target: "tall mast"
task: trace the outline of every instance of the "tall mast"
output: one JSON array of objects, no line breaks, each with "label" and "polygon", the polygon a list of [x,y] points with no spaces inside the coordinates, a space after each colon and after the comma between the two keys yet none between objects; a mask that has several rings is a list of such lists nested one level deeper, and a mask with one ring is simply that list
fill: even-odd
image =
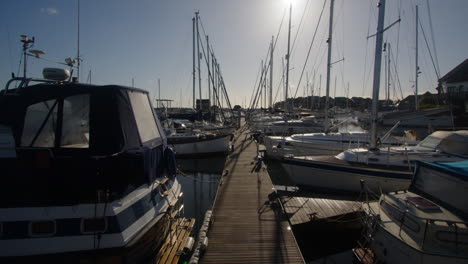
[{"label": "tall mast", "polygon": [[325,110],[325,114],[324,131],[328,133],[329,125],[329,120],[328,116],[329,104],[330,83],[331,61],[332,39],[333,17],[333,12],[334,0],[331,0],[330,5],[330,19],[329,26],[328,47],[328,55],[327,70],[326,85],[326,89]]},{"label": "tall mast", "polygon": [[370,136],[371,136],[370,148],[373,149],[377,147],[377,112],[379,95],[380,79],[381,64],[383,37],[383,32],[385,9],[385,0],[380,0],[378,7],[379,9],[378,20],[376,38],[375,57],[374,68],[373,91],[372,101],[371,132]]},{"label": "tall mast", "polygon": [[209,44],[209,37],[207,34],[206,38],[207,50],[207,65],[208,83],[208,98],[210,103],[209,107],[211,104],[211,86],[210,84],[211,76],[209,64],[210,59]]},{"label": "tall mast", "polygon": [[[215,59],[214,54],[212,54],[211,61],[212,67],[211,65],[212,70],[213,88],[213,106],[215,106],[217,105],[217,101],[216,97],[215,97],[217,93],[216,89],[217,85],[217,76],[215,66]],[[216,110],[215,111],[216,113]]]},{"label": "tall mast", "polygon": [[309,92],[309,74],[310,73],[306,72],[306,108],[309,108],[309,98],[308,100]]},{"label": "tall mast", "polygon": [[387,51],[388,61],[387,65],[388,65],[387,71],[388,69],[387,78],[387,97],[386,95],[387,101],[387,106],[389,106],[390,99],[390,95],[391,79],[391,47],[390,43],[387,43]]},{"label": "tall mast", "polygon": [[77,77],[78,83],[80,80],[80,0],[78,0],[77,3],[78,6],[77,7],[77,28]]},{"label": "tall mast", "polygon": [[387,42],[383,44],[383,51],[385,52],[384,59],[384,71],[385,75],[384,80],[385,85],[384,86],[385,97],[385,101],[388,102],[387,94],[388,82],[388,68],[387,61],[388,63],[387,56],[388,58],[387,45],[388,44]]},{"label": "tall mast", "polygon": [[158,100],[159,98],[158,103],[158,108],[162,107],[160,106],[161,102],[161,97],[160,93],[161,91],[160,80],[158,77]]},{"label": "tall mast", "polygon": [[319,85],[318,98],[318,102],[317,109],[320,109],[321,103],[321,86],[322,76],[320,73],[319,78]]},{"label": "tall mast", "polygon": [[290,38],[291,24],[292,8],[292,4],[290,4],[290,14],[289,19],[288,38],[287,52],[286,59],[287,60],[286,67],[286,78],[285,97],[285,111],[287,111],[287,107],[288,103],[287,103],[289,84],[289,71],[290,53]]},{"label": "tall mast", "polygon": [[[285,78],[285,73],[284,58],[282,58],[282,85],[283,91],[286,91]],[[286,112],[286,108],[287,104],[286,99],[287,95],[286,93],[284,94],[285,98],[284,107],[284,112]]]},{"label": "tall mast", "polygon": [[274,36],[272,36],[272,39],[270,53],[270,83],[269,100],[269,108],[273,108],[272,101],[273,83],[273,58],[274,40]]},{"label": "tall mast", "polygon": [[195,57],[196,52],[195,47],[195,18],[192,18],[193,30],[193,106],[194,110],[196,106],[195,100],[196,94],[196,78],[195,73],[196,75]]},{"label": "tall mast", "polygon": [[346,98],[346,112],[349,112],[349,82],[347,83]]},{"label": "tall mast", "polygon": [[418,59],[418,23],[419,25],[418,18],[418,7],[416,4],[416,35],[415,33],[416,40],[415,63],[415,110],[419,110],[418,101],[418,76],[419,72]]},{"label": "tall mast", "polygon": [[199,110],[201,110],[202,106],[202,100],[201,102],[202,97],[201,88],[201,77],[200,58],[200,46],[199,48],[200,43],[199,32],[199,28],[198,24],[199,18],[198,16],[199,12],[196,12],[196,31],[197,47],[197,51],[198,69],[199,87],[199,93],[200,99],[199,106]]}]

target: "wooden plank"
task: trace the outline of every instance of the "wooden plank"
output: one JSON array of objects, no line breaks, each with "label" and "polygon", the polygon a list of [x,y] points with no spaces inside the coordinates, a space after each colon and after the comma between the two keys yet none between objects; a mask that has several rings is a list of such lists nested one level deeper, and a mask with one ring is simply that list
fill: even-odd
[{"label": "wooden plank", "polygon": [[187,242],[193,227],[195,223],[195,219],[191,219],[179,218],[174,221],[171,226],[170,232],[159,252],[159,256],[157,259],[156,264],[161,264],[178,263],[180,257],[180,253]]},{"label": "wooden plank", "polygon": [[273,186],[264,164],[261,168],[256,168],[257,146],[253,140],[248,138],[248,130],[241,130],[236,133],[234,141],[234,152],[230,154],[225,164],[225,169],[228,173],[224,176],[218,191],[213,210],[214,222],[208,233],[209,244],[204,256],[200,259],[200,263],[304,263],[303,259],[292,232],[287,221],[282,218],[280,207],[272,205],[268,198]]},{"label": "wooden plank", "polygon": [[[337,199],[336,197],[326,195],[308,194],[313,197],[294,197],[292,193],[286,197],[283,192],[280,196],[280,200],[283,206],[285,212],[289,215],[291,224],[293,225],[305,223],[313,220],[314,215],[316,220],[339,216],[353,212],[358,211],[360,207],[360,202],[352,200],[339,200],[345,197]],[[295,195],[302,195],[299,193]],[[345,199],[351,199],[350,197]]]}]

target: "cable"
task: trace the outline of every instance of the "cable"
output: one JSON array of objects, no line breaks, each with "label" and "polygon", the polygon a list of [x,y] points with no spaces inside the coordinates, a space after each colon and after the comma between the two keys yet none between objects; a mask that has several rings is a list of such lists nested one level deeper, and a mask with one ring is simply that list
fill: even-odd
[{"label": "cable", "polygon": [[308,59],[310,55],[311,49],[313,45],[316,35],[318,31],[319,26],[324,12],[327,0],[324,0],[324,4],[321,12],[319,18],[314,34],[307,54],[306,59],[303,66],[299,81],[297,85],[296,90],[294,97],[296,97],[298,90],[299,87],[306,67],[307,65]]},{"label": "cable", "polygon": [[436,49],[436,45],[434,36],[434,32],[432,22],[432,18],[430,9],[430,5],[428,0],[426,0],[427,4],[427,8],[428,12],[429,22],[431,33],[432,41],[434,52],[435,61],[437,68],[436,72],[439,80],[440,72],[439,63]]},{"label": "cable", "polygon": [[440,79],[440,76],[434,61],[434,59],[431,52],[427,39],[425,33],[424,28],[423,28],[421,23],[418,20],[418,23],[422,31],[424,40],[430,56],[433,68],[434,68],[437,79]]}]

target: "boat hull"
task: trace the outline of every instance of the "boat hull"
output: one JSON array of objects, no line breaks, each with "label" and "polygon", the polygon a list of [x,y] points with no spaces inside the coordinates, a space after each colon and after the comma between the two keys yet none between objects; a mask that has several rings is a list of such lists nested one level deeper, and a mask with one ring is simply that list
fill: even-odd
[{"label": "boat hull", "polygon": [[266,148],[267,155],[270,157],[276,158],[285,156],[289,155],[300,156],[308,155],[312,156],[323,155],[336,155],[345,150],[352,148],[361,147],[365,145],[365,142],[356,142],[332,141],[317,141],[317,143],[313,143],[309,142],[305,143],[297,142],[289,142],[286,144],[280,139],[273,138],[269,137],[264,137],[264,144]]},{"label": "boat hull", "polygon": [[177,156],[199,155],[207,155],[219,153],[223,153],[227,152],[229,145],[231,134],[225,134],[227,135],[222,135],[210,137],[195,139],[181,141],[175,142],[168,139],[168,145],[173,148]]},{"label": "boat hull", "polygon": [[409,187],[411,176],[411,172],[393,171],[389,170],[373,169],[362,167],[356,167],[351,165],[335,164],[331,162],[324,162],[312,160],[296,158],[285,158],[281,161],[283,167],[296,185],[304,188],[324,191],[347,192],[358,193],[364,190],[369,190],[375,193],[394,191],[401,190],[405,190]]},{"label": "boat hull", "polygon": [[[126,197],[120,200],[105,204],[34,208],[11,208],[1,209],[3,214],[7,211],[2,222],[3,230],[9,232],[0,238],[0,263],[28,263],[39,260],[49,263],[115,263],[145,263],[155,258],[169,231],[170,221],[177,213],[181,204],[181,185],[176,179],[165,181],[163,189],[157,184],[135,190]],[[45,236],[28,235],[27,223],[38,220],[43,221],[55,221],[55,233]],[[96,211],[99,216],[105,214],[105,229],[101,232],[85,232],[83,219],[95,218]],[[25,231],[17,231],[23,227],[27,227]]]}]

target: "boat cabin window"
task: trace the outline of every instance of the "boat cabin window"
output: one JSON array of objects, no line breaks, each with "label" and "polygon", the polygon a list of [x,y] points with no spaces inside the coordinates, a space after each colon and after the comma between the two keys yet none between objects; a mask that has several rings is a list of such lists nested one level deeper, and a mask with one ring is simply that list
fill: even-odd
[{"label": "boat cabin window", "polygon": [[69,97],[64,99],[63,110],[63,121],[62,128],[61,147],[70,148],[89,148],[89,104],[90,100],[88,94],[82,94]]},{"label": "boat cabin window", "polygon": [[133,110],[139,133],[142,144],[143,143],[156,139],[160,138],[160,135],[153,112],[151,107],[149,101],[147,94],[139,92],[129,91],[128,93]]},{"label": "boat cabin window", "polygon": [[58,100],[50,100],[41,102],[31,105],[27,108],[21,141],[20,145],[23,147],[54,147],[55,137],[55,131],[57,124]]},{"label": "boat cabin window", "polygon": [[[61,128],[61,135],[59,146],[65,148],[89,148],[89,105],[90,99],[88,94],[83,94],[66,97],[61,104],[60,99],[55,99],[41,102],[28,106],[26,112],[20,147],[55,147],[56,133]],[[60,111],[62,114],[62,127],[57,129],[59,124],[58,120]]]},{"label": "boat cabin window", "polygon": [[419,143],[419,146],[428,148],[433,149],[434,149],[440,144],[441,140],[441,138],[431,137],[433,136],[429,136],[424,139],[424,140]]}]

